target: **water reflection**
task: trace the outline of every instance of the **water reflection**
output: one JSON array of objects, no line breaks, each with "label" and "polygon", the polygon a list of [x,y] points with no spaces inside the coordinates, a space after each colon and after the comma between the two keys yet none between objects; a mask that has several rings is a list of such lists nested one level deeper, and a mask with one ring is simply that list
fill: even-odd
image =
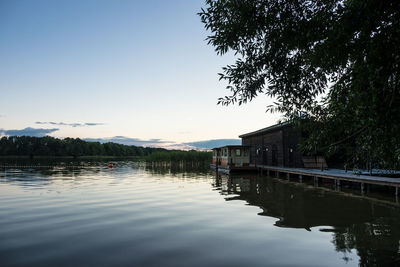
[{"label": "water reflection", "polygon": [[400,265],[400,208],[396,203],[392,203],[354,196],[353,197],[330,190],[311,187],[304,184],[293,183],[280,179],[256,176],[239,176],[219,174],[213,184],[222,194],[227,195],[226,201],[239,200],[245,201],[250,205],[259,207],[263,210],[258,215],[276,218],[275,226],[289,228],[303,228],[311,232],[314,228],[320,231],[332,233],[332,242],[335,246],[336,250],[342,252],[345,262],[349,259],[347,255],[351,250],[356,249],[360,259],[359,266],[395,266]]},{"label": "water reflection", "polygon": [[146,171],[152,174],[163,174],[161,175],[170,174],[176,174],[189,173],[197,175],[202,175],[209,174],[210,172],[210,168],[208,163],[202,162],[199,164],[195,165],[191,163],[185,164],[177,162],[178,163],[166,164],[161,163],[159,164],[143,163],[146,168]]},{"label": "water reflection", "polygon": [[347,195],[333,190],[317,189],[311,186],[268,177],[215,175],[209,172],[208,168],[195,166],[150,166],[140,162],[118,161],[111,170],[105,162],[92,164],[85,168],[73,169],[58,168],[45,170],[9,169],[0,171],[0,266],[6,265],[67,266],[76,265],[89,266],[110,265],[133,266],[244,266],[338,266],[346,262],[350,265],[373,266],[394,266],[399,264],[400,217],[399,206],[394,203]]}]

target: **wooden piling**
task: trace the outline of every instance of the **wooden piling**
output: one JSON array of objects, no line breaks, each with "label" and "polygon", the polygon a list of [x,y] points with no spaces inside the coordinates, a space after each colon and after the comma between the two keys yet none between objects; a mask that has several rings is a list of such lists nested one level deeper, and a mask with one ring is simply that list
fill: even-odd
[{"label": "wooden piling", "polygon": [[318,177],[316,176],[314,176],[314,186],[318,186]]}]

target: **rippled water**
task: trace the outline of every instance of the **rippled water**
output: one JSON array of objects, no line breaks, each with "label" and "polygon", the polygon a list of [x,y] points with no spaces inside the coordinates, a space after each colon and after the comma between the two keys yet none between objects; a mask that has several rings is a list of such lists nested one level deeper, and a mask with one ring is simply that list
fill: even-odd
[{"label": "rippled water", "polygon": [[398,204],[352,196],[341,193],[268,177],[250,176],[216,176],[207,170],[199,171],[160,169],[147,169],[141,164],[119,162],[113,170],[100,165],[77,170],[0,170],[0,266],[106,266],[308,266],[374,266],[393,266],[399,264],[400,212]]}]

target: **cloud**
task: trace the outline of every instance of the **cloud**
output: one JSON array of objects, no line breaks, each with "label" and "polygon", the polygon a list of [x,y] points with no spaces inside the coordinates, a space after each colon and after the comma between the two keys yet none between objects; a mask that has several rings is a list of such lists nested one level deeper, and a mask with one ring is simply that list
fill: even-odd
[{"label": "cloud", "polygon": [[27,127],[27,128],[19,130],[8,130],[0,129],[0,135],[15,136],[25,136],[42,137],[59,130],[58,128],[47,129],[39,128],[35,128]]},{"label": "cloud", "polygon": [[206,140],[202,141],[192,142],[182,143],[186,145],[192,146],[198,149],[211,149],[211,148],[223,146],[228,145],[240,145],[241,143],[241,139],[215,139],[211,140]]},{"label": "cloud", "polygon": [[[172,143],[170,144],[161,145],[162,148],[174,150],[197,150],[199,149],[193,146],[187,145],[183,143]],[[201,148],[200,150],[202,150]]]},{"label": "cloud", "polygon": [[104,125],[104,123],[84,123],[83,127],[84,126],[93,126]]},{"label": "cloud", "polygon": [[83,140],[86,140],[84,141],[105,143],[110,142],[127,145],[141,146],[156,147],[163,147],[168,145],[166,144],[174,143],[170,141],[166,141],[159,139],[153,139],[145,140],[137,138],[132,138],[121,136],[113,136],[115,137],[105,138],[87,138]]},{"label": "cloud", "polygon": [[73,123],[55,122],[43,122],[37,121],[36,124],[45,125],[50,125],[65,126],[78,127],[93,126],[104,125],[104,123]]}]

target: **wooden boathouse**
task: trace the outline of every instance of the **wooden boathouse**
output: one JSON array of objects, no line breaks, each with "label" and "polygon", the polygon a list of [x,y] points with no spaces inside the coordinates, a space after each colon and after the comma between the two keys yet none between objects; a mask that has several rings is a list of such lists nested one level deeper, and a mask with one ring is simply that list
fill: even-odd
[{"label": "wooden boathouse", "polygon": [[257,166],[270,166],[294,168],[308,168],[327,169],[327,165],[323,156],[306,156],[300,151],[298,146],[302,136],[300,131],[296,129],[292,124],[288,122],[277,124],[258,130],[238,136],[242,139],[242,145],[236,146],[227,146],[214,148],[212,167],[218,167],[224,169],[257,169]]},{"label": "wooden boathouse", "polygon": [[396,178],[377,176],[355,174],[344,170],[335,169],[327,171],[328,167],[323,156],[306,156],[299,150],[299,146],[302,136],[301,132],[294,127],[290,122],[286,122],[267,127],[259,130],[244,134],[239,136],[242,140],[242,146],[226,146],[213,149],[213,161],[211,167],[224,172],[229,172],[237,170],[255,170],[269,174],[274,172],[277,177],[284,173],[288,179],[292,176],[297,176],[301,183],[303,177],[312,177],[317,185],[319,179],[323,179],[333,181],[336,186],[340,186],[341,182],[346,182],[359,183],[361,187],[361,191],[364,192],[364,184],[371,185],[389,186],[395,189],[396,201],[400,190],[400,179]]},{"label": "wooden boathouse", "polygon": [[250,162],[255,165],[265,165],[298,168],[304,167],[303,160],[303,154],[299,151],[298,146],[301,136],[301,132],[295,129],[293,125],[287,122],[278,124],[238,136],[242,139],[242,145],[249,146],[250,148]]}]

